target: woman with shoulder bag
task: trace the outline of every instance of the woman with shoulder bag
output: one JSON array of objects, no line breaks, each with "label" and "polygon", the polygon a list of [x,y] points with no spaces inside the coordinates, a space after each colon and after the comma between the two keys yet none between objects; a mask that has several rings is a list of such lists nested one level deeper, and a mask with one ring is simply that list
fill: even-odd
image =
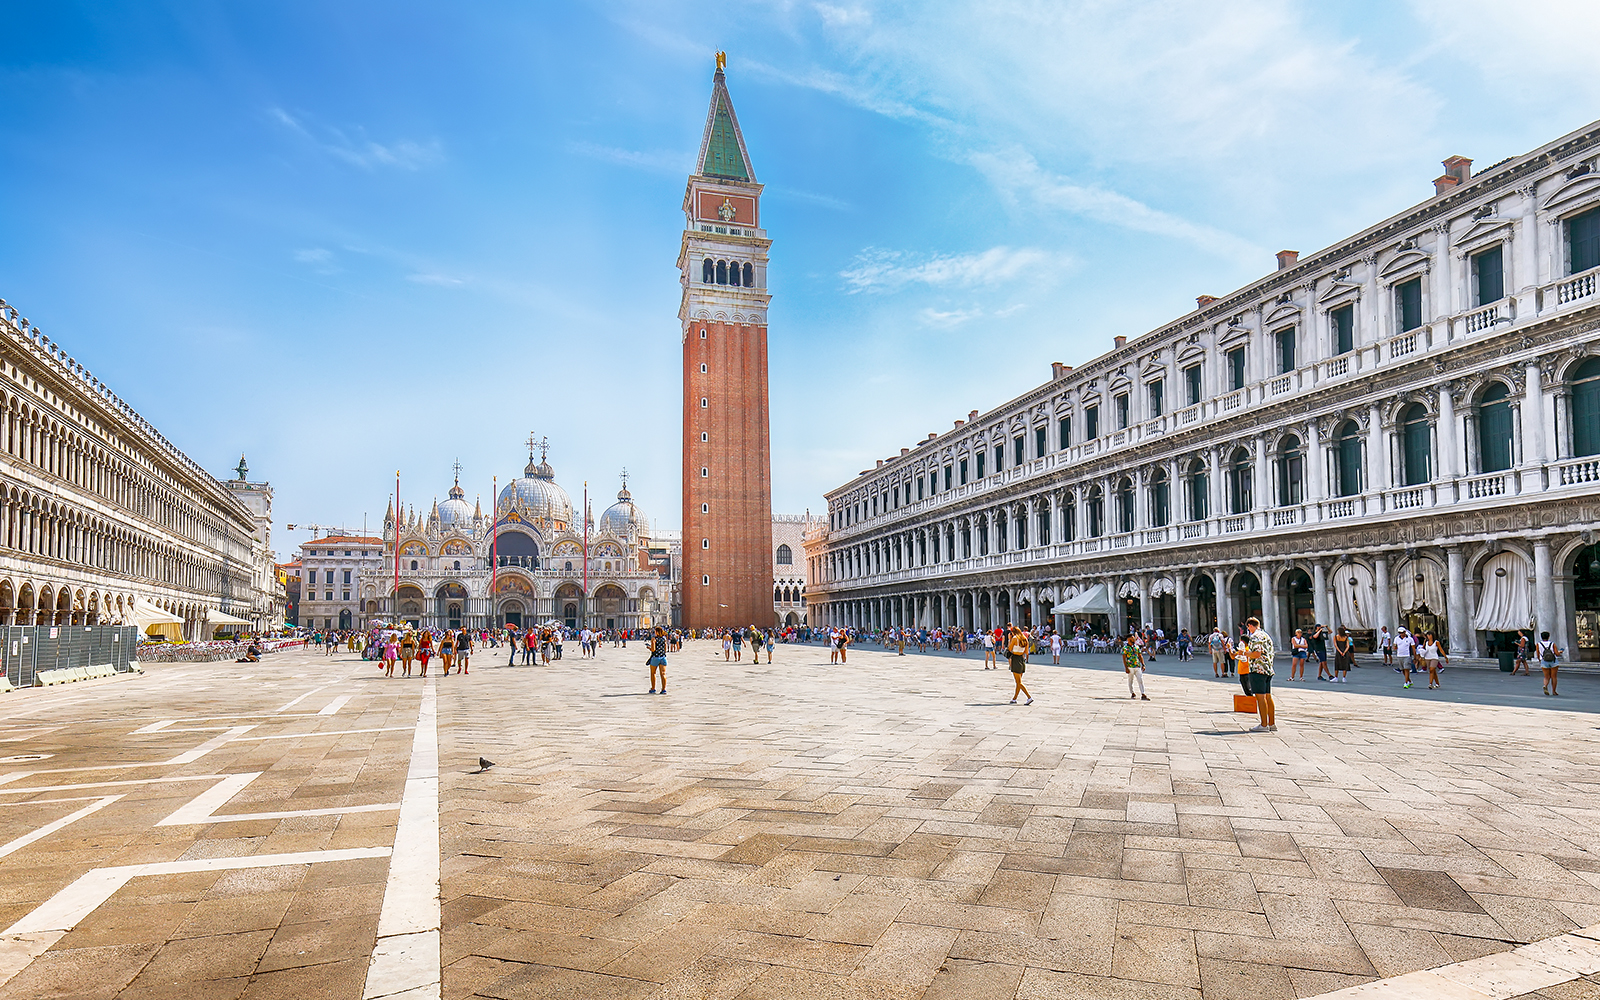
[{"label": "woman with shoulder bag", "polygon": [[1558,696],[1557,685],[1557,674],[1561,652],[1551,640],[1549,631],[1542,631],[1537,646],[1537,654],[1541,664],[1544,680],[1544,693],[1549,696]]},{"label": "woman with shoulder bag", "polygon": [[1015,686],[1011,704],[1016,704],[1018,695],[1026,697],[1026,704],[1032,705],[1033,700],[1023,681],[1029,648],[1029,640],[1026,634],[1017,628],[1013,627],[1006,641],[1006,645],[1010,666],[1010,670],[1013,674]]}]

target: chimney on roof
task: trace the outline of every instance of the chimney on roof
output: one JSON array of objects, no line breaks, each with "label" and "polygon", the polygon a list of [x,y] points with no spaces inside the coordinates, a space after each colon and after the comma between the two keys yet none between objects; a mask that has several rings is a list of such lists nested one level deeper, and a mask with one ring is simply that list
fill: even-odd
[{"label": "chimney on roof", "polygon": [[902,457],[909,454],[910,449],[903,446],[900,450],[900,454]]},{"label": "chimney on roof", "polygon": [[1197,309],[1205,307],[1219,300],[1217,296],[1203,294],[1196,296]]},{"label": "chimney on roof", "polygon": [[964,425],[965,421],[958,419],[954,421],[954,429],[960,429]]},{"label": "chimney on roof", "polygon": [[1453,156],[1442,161],[1445,173],[1434,180],[1436,196],[1441,195],[1470,180],[1472,159],[1460,156]]},{"label": "chimney on roof", "polygon": [[937,436],[937,432],[930,432],[926,439],[929,441],[934,440]]},{"label": "chimney on roof", "polygon": [[1058,380],[1062,378],[1072,370],[1072,367],[1060,362],[1052,362],[1051,367],[1053,380]]},{"label": "chimney on roof", "polygon": [[883,460],[880,459],[876,461],[875,468],[880,468],[883,464]]},{"label": "chimney on roof", "polygon": [[969,411],[968,422],[975,421],[979,414],[978,410],[974,409],[974,410]]},{"label": "chimney on roof", "polygon": [[1114,336],[1114,348],[1119,350],[1125,347],[1127,339],[1125,336]]},{"label": "chimney on roof", "polygon": [[1276,253],[1277,270],[1283,270],[1292,267],[1297,263],[1298,257],[1298,251],[1292,250],[1282,250]]}]

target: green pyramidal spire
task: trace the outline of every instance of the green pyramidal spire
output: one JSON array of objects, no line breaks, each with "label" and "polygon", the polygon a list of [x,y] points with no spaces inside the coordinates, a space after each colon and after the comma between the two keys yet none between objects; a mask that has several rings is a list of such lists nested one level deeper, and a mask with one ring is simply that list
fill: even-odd
[{"label": "green pyramidal spire", "polygon": [[713,93],[701,149],[699,173],[704,176],[754,181],[747,154],[726,85],[720,58],[719,66],[715,74]]}]

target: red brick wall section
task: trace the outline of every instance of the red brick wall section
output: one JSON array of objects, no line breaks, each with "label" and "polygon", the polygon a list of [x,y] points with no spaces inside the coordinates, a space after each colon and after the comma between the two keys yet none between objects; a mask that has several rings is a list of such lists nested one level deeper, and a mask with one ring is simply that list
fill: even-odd
[{"label": "red brick wall section", "polygon": [[[766,327],[695,321],[684,338],[683,431],[683,619],[686,627],[697,628],[772,624],[772,595],[771,495]],[[710,585],[702,585],[702,575],[710,575]]]}]

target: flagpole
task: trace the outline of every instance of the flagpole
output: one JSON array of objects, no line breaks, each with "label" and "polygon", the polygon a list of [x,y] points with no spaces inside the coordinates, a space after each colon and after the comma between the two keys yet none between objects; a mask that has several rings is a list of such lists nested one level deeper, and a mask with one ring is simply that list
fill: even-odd
[{"label": "flagpole", "polygon": [[583,506],[581,514],[583,521],[583,606],[584,610],[583,625],[586,629],[589,625],[588,584],[589,556],[589,512],[588,485],[586,479],[584,483]]},{"label": "flagpole", "polygon": [[492,485],[491,498],[492,502],[491,531],[491,585],[489,597],[489,609],[490,627],[495,628],[494,600],[495,590],[497,583],[497,544],[498,492],[497,475],[492,478]]},{"label": "flagpole", "polygon": [[400,499],[400,470],[396,471],[395,507],[394,548],[394,588],[392,600],[393,617],[397,622],[399,618],[398,590],[399,582],[399,572],[400,528],[402,517]]}]

